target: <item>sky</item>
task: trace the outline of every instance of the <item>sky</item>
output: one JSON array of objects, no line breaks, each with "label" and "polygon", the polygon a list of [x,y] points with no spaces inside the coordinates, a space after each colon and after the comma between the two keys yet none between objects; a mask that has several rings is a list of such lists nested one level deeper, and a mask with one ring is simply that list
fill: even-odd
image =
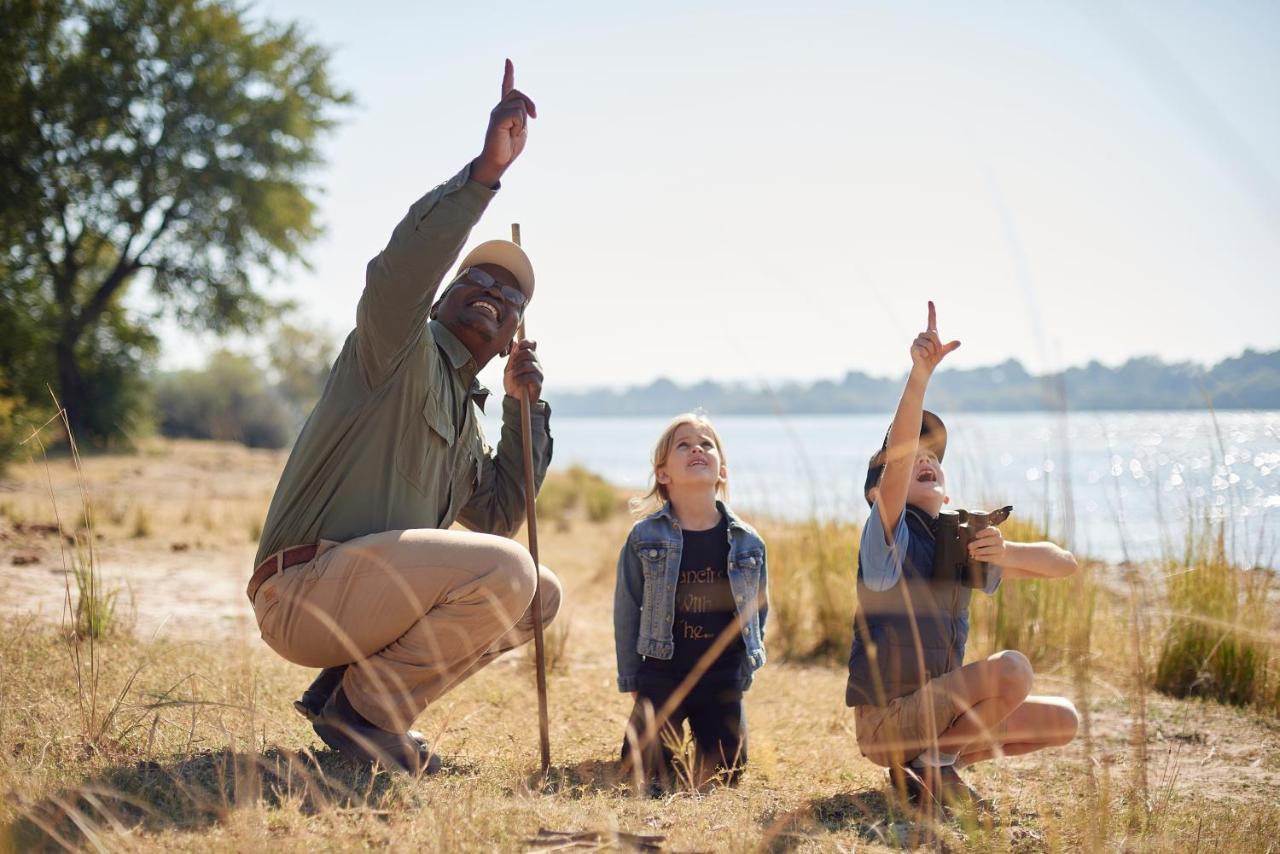
[{"label": "sky", "polygon": [[[365,268],[413,200],[453,175],[478,153],[507,56],[515,62],[517,85],[539,105],[528,141],[470,242],[507,236],[517,220],[537,273],[538,292],[526,318],[552,389],[632,385],[658,378],[771,382],[839,377],[849,370],[896,376],[909,368],[909,347],[934,299],[942,337],[963,342],[943,366],[973,367],[1015,358],[1037,373],[1096,360],[1113,365],[1140,354],[1209,364],[1244,350],[1280,348],[1280,4],[1269,2],[832,2],[463,3],[258,0],[255,16],[298,23],[332,51],[332,75],[357,98],[323,148],[328,163],[313,174],[325,233],[270,291],[300,303],[299,318],[341,339],[350,330]],[[184,366],[215,344],[170,326],[164,328],[165,367]],[[497,386],[500,367],[483,376]]]}]

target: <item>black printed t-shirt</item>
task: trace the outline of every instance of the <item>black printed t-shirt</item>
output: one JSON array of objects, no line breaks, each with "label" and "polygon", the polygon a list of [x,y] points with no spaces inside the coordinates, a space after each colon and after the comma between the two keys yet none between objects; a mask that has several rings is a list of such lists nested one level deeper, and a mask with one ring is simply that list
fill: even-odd
[{"label": "black printed t-shirt", "polygon": [[729,552],[728,521],[723,515],[718,525],[708,530],[682,532],[683,542],[673,618],[674,654],[669,661],[646,656],[641,665],[640,677],[676,683],[690,671],[724,631],[732,632],[733,639],[712,664],[699,684],[724,684],[738,681],[747,656],[741,631],[736,625],[736,608],[727,570]]}]

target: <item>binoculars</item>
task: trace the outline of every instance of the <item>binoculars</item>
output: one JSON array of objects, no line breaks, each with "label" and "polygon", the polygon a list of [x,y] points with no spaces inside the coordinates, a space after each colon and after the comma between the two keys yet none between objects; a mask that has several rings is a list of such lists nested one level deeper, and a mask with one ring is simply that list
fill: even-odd
[{"label": "binoculars", "polygon": [[1014,508],[1010,505],[985,513],[962,510],[940,513],[935,522],[935,534],[934,579],[955,578],[965,587],[983,589],[987,582],[987,563],[969,558],[968,546],[977,532],[992,526],[997,526],[1006,520]]}]

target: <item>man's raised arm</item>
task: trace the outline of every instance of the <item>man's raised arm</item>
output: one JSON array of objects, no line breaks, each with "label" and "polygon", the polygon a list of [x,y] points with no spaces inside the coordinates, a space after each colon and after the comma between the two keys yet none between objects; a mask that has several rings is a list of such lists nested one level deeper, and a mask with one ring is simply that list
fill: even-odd
[{"label": "man's raised arm", "polygon": [[514,69],[509,59],[505,68],[500,103],[491,111],[481,154],[449,180],[418,200],[396,227],[385,249],[368,264],[365,287],[357,311],[357,331],[361,357],[369,384],[376,385],[388,376],[426,327],[427,315],[442,281],[498,187],[501,177],[522,151],[527,139],[527,121],[537,115],[533,102],[514,87]]}]

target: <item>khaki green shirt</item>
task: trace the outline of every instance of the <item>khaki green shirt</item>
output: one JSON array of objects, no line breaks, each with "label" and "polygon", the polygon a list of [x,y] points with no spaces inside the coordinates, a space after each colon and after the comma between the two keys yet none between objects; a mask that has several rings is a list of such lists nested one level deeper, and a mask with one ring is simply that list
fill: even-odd
[{"label": "khaki green shirt", "polygon": [[[416,202],[396,227],[386,248],[369,263],[356,323],[332,369],[322,395],[292,449],[268,511],[255,564],[281,548],[326,540],[345,541],[376,532],[417,528],[446,528],[456,520],[473,530],[511,536],[526,514],[518,400],[507,396],[502,402],[502,429],[496,452],[485,443],[474,404],[488,394],[476,381],[478,367],[467,348],[441,324],[427,319],[435,294],[495,191],[469,179],[469,167]],[[536,488],[540,486],[552,454],[548,405],[540,400],[531,407]]]}]

